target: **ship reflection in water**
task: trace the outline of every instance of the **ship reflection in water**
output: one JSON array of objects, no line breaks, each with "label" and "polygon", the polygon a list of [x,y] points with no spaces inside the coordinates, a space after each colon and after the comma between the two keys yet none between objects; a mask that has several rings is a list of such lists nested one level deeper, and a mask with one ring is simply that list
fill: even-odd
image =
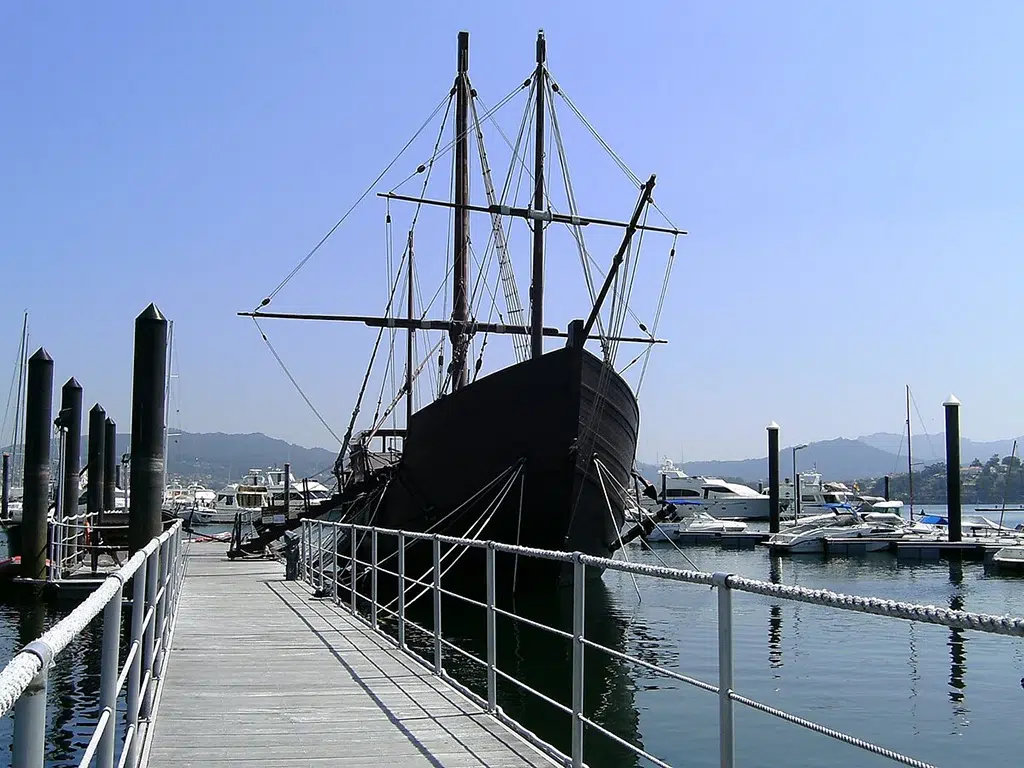
[{"label": "ship reflection in water", "polygon": [[[496,621],[497,669],[546,697],[567,706],[572,706],[572,644],[569,639],[499,614]],[[584,715],[631,744],[643,748],[634,698],[636,689],[628,663],[597,649],[586,647],[584,667]],[[498,674],[498,704],[507,715],[567,755],[570,751],[571,715]],[[589,579],[586,586],[585,638],[620,653],[627,653],[627,636],[648,633],[624,614],[602,579]],[[485,609],[449,598],[442,607],[442,625],[444,638],[482,660],[487,656]],[[546,595],[535,595],[500,607],[532,621],[571,633],[573,625],[572,588],[563,588]],[[585,761],[592,768],[641,765],[636,754],[589,726],[585,728]],[[482,697],[486,697],[486,669],[456,652],[445,649],[444,666],[447,672]],[[413,630],[407,632],[409,645],[426,658],[432,658],[432,639]],[[410,618],[425,626],[430,627],[429,604],[410,612]],[[654,645],[664,644],[651,637]]]}]

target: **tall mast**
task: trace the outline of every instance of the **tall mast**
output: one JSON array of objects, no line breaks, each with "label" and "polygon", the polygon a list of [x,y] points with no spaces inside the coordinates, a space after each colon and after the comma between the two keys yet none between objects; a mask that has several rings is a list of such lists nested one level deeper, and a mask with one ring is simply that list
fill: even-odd
[{"label": "tall mast", "polygon": [[453,348],[452,365],[452,391],[458,390],[466,384],[467,378],[464,344],[465,329],[458,324],[469,320],[468,291],[469,210],[464,207],[469,201],[468,134],[468,76],[469,32],[461,31],[458,37],[458,72],[456,81],[455,156],[453,293],[453,307],[452,320],[456,322],[449,333]]},{"label": "tall mast", "polygon": [[163,485],[163,493],[166,493],[167,479],[167,468],[169,461],[169,449],[170,431],[168,427],[171,399],[170,394],[172,374],[173,334],[174,321],[170,320],[168,324],[168,340],[165,391],[164,440]]},{"label": "tall mast", "polygon": [[407,395],[406,422],[406,428],[408,429],[413,411],[413,379],[414,329],[412,323],[414,319],[414,282],[413,259],[413,233],[411,229],[408,236],[408,284],[407,319],[411,322],[407,334],[407,365],[405,386]]},{"label": "tall mast", "polygon": [[909,494],[910,518],[912,521],[914,512],[913,495],[912,444],[911,423],[910,398],[910,390],[909,385],[906,385],[906,418],[908,442],[908,482]]},{"label": "tall mast", "polygon": [[27,391],[26,369],[28,354],[28,312],[27,309],[24,313],[20,347],[19,352],[18,375],[18,384],[12,450],[12,483],[18,476],[18,468],[19,456],[22,452],[23,429],[22,418],[22,413]]},{"label": "tall mast", "polygon": [[[546,44],[543,30],[539,30],[536,45],[536,66],[535,80],[536,102],[535,161],[534,175],[535,187],[533,205],[534,210],[543,211],[545,206],[544,185],[544,157],[545,135],[544,131],[545,77]],[[543,289],[544,267],[544,226],[539,217],[533,221],[533,239],[531,297],[531,357],[536,358],[543,354]]]}]

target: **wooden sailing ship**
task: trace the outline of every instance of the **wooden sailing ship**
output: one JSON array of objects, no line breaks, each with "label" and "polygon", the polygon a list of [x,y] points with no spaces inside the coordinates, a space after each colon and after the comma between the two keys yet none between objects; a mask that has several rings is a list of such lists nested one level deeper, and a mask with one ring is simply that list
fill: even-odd
[{"label": "wooden sailing ship", "polygon": [[[387,193],[389,200],[448,207],[455,221],[450,317],[439,320],[417,318],[413,310],[413,240],[411,231],[407,247],[408,310],[405,318],[275,313],[262,308],[247,314],[257,318],[284,317],[358,322],[381,329],[403,329],[409,334],[403,396],[407,404],[405,429],[384,429],[379,418],[373,428],[353,438],[354,414],[336,466],[340,489],[327,516],[374,526],[608,556],[621,544],[626,488],[631,486],[639,426],[639,409],[634,392],[607,356],[599,357],[586,349],[637,231],[685,233],[672,227],[646,226],[644,216],[656,180],[639,183],[639,197],[629,221],[618,222],[553,212],[545,196],[545,103],[552,95],[543,31],[538,35],[530,98],[535,98],[533,190],[532,205],[520,208],[499,204],[489,192],[487,207],[469,201],[469,137],[479,124],[468,74],[469,34],[461,31],[458,38],[458,65],[454,88],[454,198],[451,202]],[[470,296],[470,217],[474,212],[526,220],[532,229],[530,313],[521,323],[478,322],[472,315]],[[622,231],[621,241],[585,319],[574,320],[565,331],[544,326],[545,228],[553,223],[615,227]],[[452,350],[443,395],[416,411],[413,407],[413,334],[425,330],[445,330]],[[557,585],[567,573],[562,563],[502,556],[498,561],[498,591],[542,590]],[[467,361],[470,338],[481,333],[510,335],[523,347],[520,361],[471,381]],[[481,584],[483,550],[458,551],[446,549],[443,566],[445,583],[463,591]],[[426,541],[410,544],[406,556],[407,575],[421,579],[431,568],[431,548]],[[369,450],[372,437],[400,438],[401,452],[391,457]],[[631,338],[603,333],[602,344],[630,341],[653,344],[654,335]],[[397,541],[381,536],[378,555],[383,561],[395,552]],[[359,540],[360,561],[370,561],[368,536]],[[544,350],[545,336],[564,341],[558,349]]]}]

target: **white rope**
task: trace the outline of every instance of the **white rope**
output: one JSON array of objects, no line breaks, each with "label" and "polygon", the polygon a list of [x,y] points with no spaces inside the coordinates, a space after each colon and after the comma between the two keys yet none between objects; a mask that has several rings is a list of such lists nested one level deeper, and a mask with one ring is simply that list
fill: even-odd
[{"label": "white rope", "polygon": [[885,748],[795,715],[786,712],[730,691],[729,697],[733,700],[752,708],[766,713],[821,734],[887,758],[893,761],[918,768],[936,768],[933,765]]},{"label": "white rope", "polygon": [[[615,521],[613,510],[604,480],[603,475],[605,470],[603,465],[595,455],[594,461],[598,471],[598,477],[606,503],[606,508],[611,519],[612,525],[615,530],[619,548],[623,555],[624,561],[629,562],[627,553],[621,537],[621,532]],[[638,598],[642,603],[642,596],[638,586],[635,574],[630,574],[632,582]]]},{"label": "white rope", "polygon": [[[164,541],[181,525],[180,521],[173,527],[139,551],[120,569],[106,578],[103,583],[69,614],[34,642],[43,645],[48,651],[51,661],[64,650],[105,607],[157,548]],[[0,672],[0,718],[10,711],[36,675],[42,670],[43,661],[35,652],[26,650],[16,655]]]}]

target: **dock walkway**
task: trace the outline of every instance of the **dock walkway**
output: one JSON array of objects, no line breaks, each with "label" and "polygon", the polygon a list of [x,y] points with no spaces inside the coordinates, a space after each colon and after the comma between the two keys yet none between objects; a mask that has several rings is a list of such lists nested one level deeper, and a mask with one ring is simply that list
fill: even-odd
[{"label": "dock walkway", "polygon": [[155,726],[142,763],[152,768],[198,766],[552,766],[551,760],[473,703],[348,614],[325,601],[313,599],[307,586],[298,581],[284,581],[282,564],[267,560],[228,561],[224,544],[192,544],[168,665],[154,718]]}]

